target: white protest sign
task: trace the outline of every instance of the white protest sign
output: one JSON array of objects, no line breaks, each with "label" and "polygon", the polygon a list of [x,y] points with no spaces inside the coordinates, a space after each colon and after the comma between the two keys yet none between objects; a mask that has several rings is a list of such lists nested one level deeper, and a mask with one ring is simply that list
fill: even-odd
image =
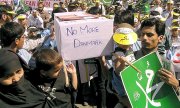
[{"label": "white protest sign", "polygon": [[89,58],[96,57],[104,55],[109,55],[113,50],[113,43],[112,39],[113,31],[113,20],[108,19],[104,18],[90,19],[79,20],[65,21],[60,21],[56,16],[60,16],[67,15],[71,16],[72,15],[83,16],[83,13],[81,12],[77,13],[71,12],[67,13],[59,13],[55,14],[55,32],[57,35],[56,36],[58,47],[58,49],[62,56],[65,60],[75,60]]}]

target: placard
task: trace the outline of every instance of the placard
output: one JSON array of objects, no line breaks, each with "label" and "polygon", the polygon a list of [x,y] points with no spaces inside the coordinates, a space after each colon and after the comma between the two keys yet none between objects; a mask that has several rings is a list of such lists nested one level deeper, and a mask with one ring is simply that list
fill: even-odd
[{"label": "placard", "polygon": [[[113,43],[112,39],[113,31],[113,20],[102,17],[98,18],[90,16],[83,12],[71,12],[67,13],[61,13],[55,14],[55,30],[56,36],[58,47],[59,52],[61,52],[62,57],[66,60],[75,60],[89,58],[96,57],[104,55],[109,55],[113,50]],[[66,21],[62,21],[57,17],[61,17],[66,18],[63,16],[71,16],[72,19],[81,18],[77,20],[75,20]],[[85,19],[80,19],[83,18]]]}]

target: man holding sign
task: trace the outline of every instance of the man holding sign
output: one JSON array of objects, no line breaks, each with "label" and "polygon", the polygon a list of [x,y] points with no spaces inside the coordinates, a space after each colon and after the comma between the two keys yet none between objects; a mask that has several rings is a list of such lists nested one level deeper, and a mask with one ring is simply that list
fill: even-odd
[{"label": "man holding sign", "polygon": [[[153,19],[148,19],[143,22],[141,26],[141,32],[140,39],[142,43],[142,48],[138,51],[135,52],[135,57],[140,60],[138,60],[132,65],[121,72],[121,77],[130,101],[132,106],[132,107],[137,108],[141,107],[146,108],[156,108],[154,107],[163,108],[170,108],[173,104],[173,108],[179,108],[180,104],[176,94],[175,94],[173,90],[170,86],[172,86],[176,92],[178,92],[179,84],[178,80],[177,80],[173,74],[173,69],[171,63],[164,58],[165,55],[161,55],[161,57],[157,56],[157,53],[154,53],[157,51],[158,45],[163,39],[163,37],[165,29],[165,25],[159,19],[151,18]],[[131,80],[129,80],[129,76],[131,76]],[[136,67],[138,68],[133,68]]]},{"label": "man holding sign", "polygon": [[[136,59],[154,51],[157,51],[158,46],[157,46],[163,39],[163,37],[165,29],[164,25],[161,21],[154,18],[153,19],[149,19],[144,21],[141,26],[141,33],[140,38],[142,45],[142,49],[138,51],[135,53]],[[172,73],[173,71],[174,73],[173,67],[172,69],[171,64],[167,64],[166,67],[162,67],[166,69],[163,69],[159,70],[159,72],[160,78],[168,84],[174,87],[175,90],[178,90],[179,84],[178,80],[175,77]],[[161,56],[165,56],[167,55],[163,55]],[[164,57],[161,58],[164,59]]]}]

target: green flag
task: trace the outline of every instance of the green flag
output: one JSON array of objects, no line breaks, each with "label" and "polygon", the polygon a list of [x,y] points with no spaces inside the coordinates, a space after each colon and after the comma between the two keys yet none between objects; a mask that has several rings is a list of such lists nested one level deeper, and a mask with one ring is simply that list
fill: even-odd
[{"label": "green flag", "polygon": [[138,68],[141,72],[141,74],[139,73],[133,68],[129,66],[120,73],[125,89],[129,99],[132,106],[132,108],[180,108],[180,101],[179,101],[175,92],[172,87],[168,85],[161,81],[157,75],[158,70],[163,67],[162,66],[160,60],[156,53],[154,52],[143,57],[133,63],[134,66]]}]

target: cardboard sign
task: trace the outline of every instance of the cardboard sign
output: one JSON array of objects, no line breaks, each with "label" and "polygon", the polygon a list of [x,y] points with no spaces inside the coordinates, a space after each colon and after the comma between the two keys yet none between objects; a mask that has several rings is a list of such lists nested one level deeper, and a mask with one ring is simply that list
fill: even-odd
[{"label": "cardboard sign", "polygon": [[[70,12],[68,13],[61,13],[55,14],[55,30],[58,47],[58,49],[62,56],[65,60],[75,60],[89,58],[101,56],[110,54],[113,50],[113,43],[112,39],[113,29],[113,20],[107,19],[103,17],[104,18],[98,18],[90,16],[83,12]],[[69,21],[59,21],[59,16],[61,19],[61,15],[63,19],[67,16],[71,16],[72,17],[67,17]],[[73,20],[77,18],[81,18],[77,20]]]},{"label": "cardboard sign", "polygon": [[174,108],[178,108],[180,107],[180,103],[175,92],[172,87],[161,81],[159,77],[157,75],[158,70],[162,67],[160,60],[156,53],[155,52],[141,58],[133,63],[133,65],[137,67],[142,73],[143,74],[139,74],[136,70],[131,67],[128,67],[123,70],[120,75],[121,75],[122,81],[131,104],[132,108],[169,108],[173,107]]}]

